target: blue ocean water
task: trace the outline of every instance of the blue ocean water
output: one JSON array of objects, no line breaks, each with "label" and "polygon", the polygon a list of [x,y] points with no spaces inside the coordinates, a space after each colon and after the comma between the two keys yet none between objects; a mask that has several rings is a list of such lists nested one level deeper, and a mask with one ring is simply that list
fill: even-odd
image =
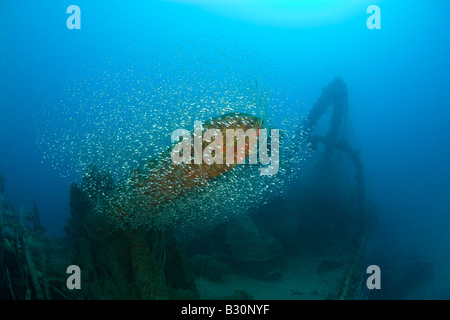
[{"label": "blue ocean water", "polygon": [[[143,147],[136,153],[118,148],[132,144],[125,135],[142,130],[141,123],[161,126],[178,112],[183,112],[181,100],[196,101],[195,92],[205,91],[209,102],[224,96],[232,103],[239,103],[241,97],[224,91],[257,79],[268,87],[281,88],[278,94],[283,103],[272,107],[272,122],[289,117],[292,109],[307,113],[321,93],[322,88],[337,76],[346,82],[349,95],[347,116],[366,175],[367,196],[377,208],[380,228],[376,241],[384,254],[376,253],[372,262],[386,268],[409,270],[406,266],[419,260],[434,265],[432,280],[420,285],[420,271],[402,285],[408,289],[388,292],[387,298],[450,298],[450,245],[448,239],[450,228],[450,133],[448,128],[450,93],[449,61],[450,39],[447,23],[450,4],[446,1],[286,1],[107,1],[61,1],[21,2],[4,0],[0,5],[0,170],[5,179],[5,198],[15,206],[30,210],[34,199],[41,213],[41,221],[49,234],[61,236],[69,215],[69,187],[71,182],[79,180],[86,161],[94,159],[113,171],[125,164],[133,168],[133,157],[139,158],[143,151],[154,152],[155,144]],[[81,8],[81,29],[68,29],[66,22],[70,15],[65,10],[73,3]],[[367,7],[374,4],[381,9],[381,29],[369,29]],[[156,101],[173,111],[157,110],[144,114],[147,101]],[[130,101],[139,106],[135,114],[126,114],[120,101]],[[159,136],[151,136],[158,141],[168,141],[172,127],[165,127]],[[168,101],[163,103],[164,92],[178,82],[180,91],[167,93]],[[125,128],[120,140],[110,139],[119,127]],[[103,114],[98,113],[98,104],[103,104]],[[157,89],[162,90],[160,95],[150,96]],[[118,140],[121,144],[108,150]],[[95,139],[85,136],[91,132]]]}]

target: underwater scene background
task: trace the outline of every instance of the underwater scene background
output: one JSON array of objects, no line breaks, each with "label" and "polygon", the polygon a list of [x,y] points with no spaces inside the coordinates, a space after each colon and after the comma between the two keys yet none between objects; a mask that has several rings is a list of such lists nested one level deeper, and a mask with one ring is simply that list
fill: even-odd
[{"label": "underwater scene background", "polygon": [[[450,299],[450,133],[448,123],[450,116],[450,38],[448,24],[449,1],[281,0],[214,1],[200,0],[144,1],[2,1],[0,5],[0,299]],[[271,129],[279,130],[279,168],[271,175],[260,174],[268,163],[250,164],[248,151],[243,165],[173,165],[171,160],[172,134],[177,128],[194,132],[194,121],[202,121],[205,128],[232,129],[269,129],[268,150],[277,144]],[[66,268],[76,264],[82,272],[81,289],[70,288]],[[371,279],[373,264],[379,268]],[[375,4],[380,12],[367,9]]]}]

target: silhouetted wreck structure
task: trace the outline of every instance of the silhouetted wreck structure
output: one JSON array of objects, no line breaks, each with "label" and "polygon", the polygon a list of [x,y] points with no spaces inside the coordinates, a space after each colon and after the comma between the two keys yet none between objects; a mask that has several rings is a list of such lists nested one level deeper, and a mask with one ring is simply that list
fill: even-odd
[{"label": "silhouetted wreck structure", "polygon": [[[305,121],[303,129],[309,134],[309,138],[314,148],[319,143],[324,144],[325,148],[322,153],[322,157],[321,162],[325,167],[329,166],[333,152],[336,149],[344,153],[353,161],[356,171],[356,175],[358,194],[358,203],[361,216],[363,218],[365,207],[365,188],[364,173],[362,163],[357,152],[343,140],[340,140],[340,134],[347,120],[348,100],[348,95],[345,82],[339,78],[335,78],[332,82],[325,87],[321,95],[311,110]],[[316,124],[330,105],[332,108],[332,114],[328,131],[324,137],[313,133]]]}]

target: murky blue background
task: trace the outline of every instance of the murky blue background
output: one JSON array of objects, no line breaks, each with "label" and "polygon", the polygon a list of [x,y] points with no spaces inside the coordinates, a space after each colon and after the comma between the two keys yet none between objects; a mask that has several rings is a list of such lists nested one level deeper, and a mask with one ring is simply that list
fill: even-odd
[{"label": "murky blue background", "polygon": [[[269,70],[276,70],[278,85],[289,88],[295,98],[311,107],[321,93],[321,89],[336,76],[342,77],[347,84],[349,93],[349,118],[365,169],[368,196],[378,207],[382,228],[378,241],[386,247],[386,256],[397,265],[406,264],[415,254],[434,264],[434,281],[420,292],[422,298],[450,298],[450,242],[448,238],[450,231],[450,78],[449,74],[450,38],[448,23],[450,4],[446,1],[255,1],[170,1],[49,1],[31,2],[3,0],[0,5],[0,172],[4,174],[6,183],[5,199],[30,211],[34,199],[42,214],[41,219],[49,234],[60,235],[69,213],[69,185],[73,179],[63,177],[42,158],[43,150],[38,145],[44,111],[61,96],[71,79],[87,77],[86,70],[103,64],[108,57],[125,64],[130,58],[130,52],[148,51],[152,46],[180,46],[189,51],[203,50],[205,42],[217,43],[238,55],[245,51],[272,62]],[[66,26],[66,7],[76,3],[81,9],[81,30],[68,30]],[[372,3],[381,7],[381,30],[368,30],[366,9]],[[50,118],[45,124],[46,130],[52,126]],[[201,39],[202,46],[195,45]]]}]

